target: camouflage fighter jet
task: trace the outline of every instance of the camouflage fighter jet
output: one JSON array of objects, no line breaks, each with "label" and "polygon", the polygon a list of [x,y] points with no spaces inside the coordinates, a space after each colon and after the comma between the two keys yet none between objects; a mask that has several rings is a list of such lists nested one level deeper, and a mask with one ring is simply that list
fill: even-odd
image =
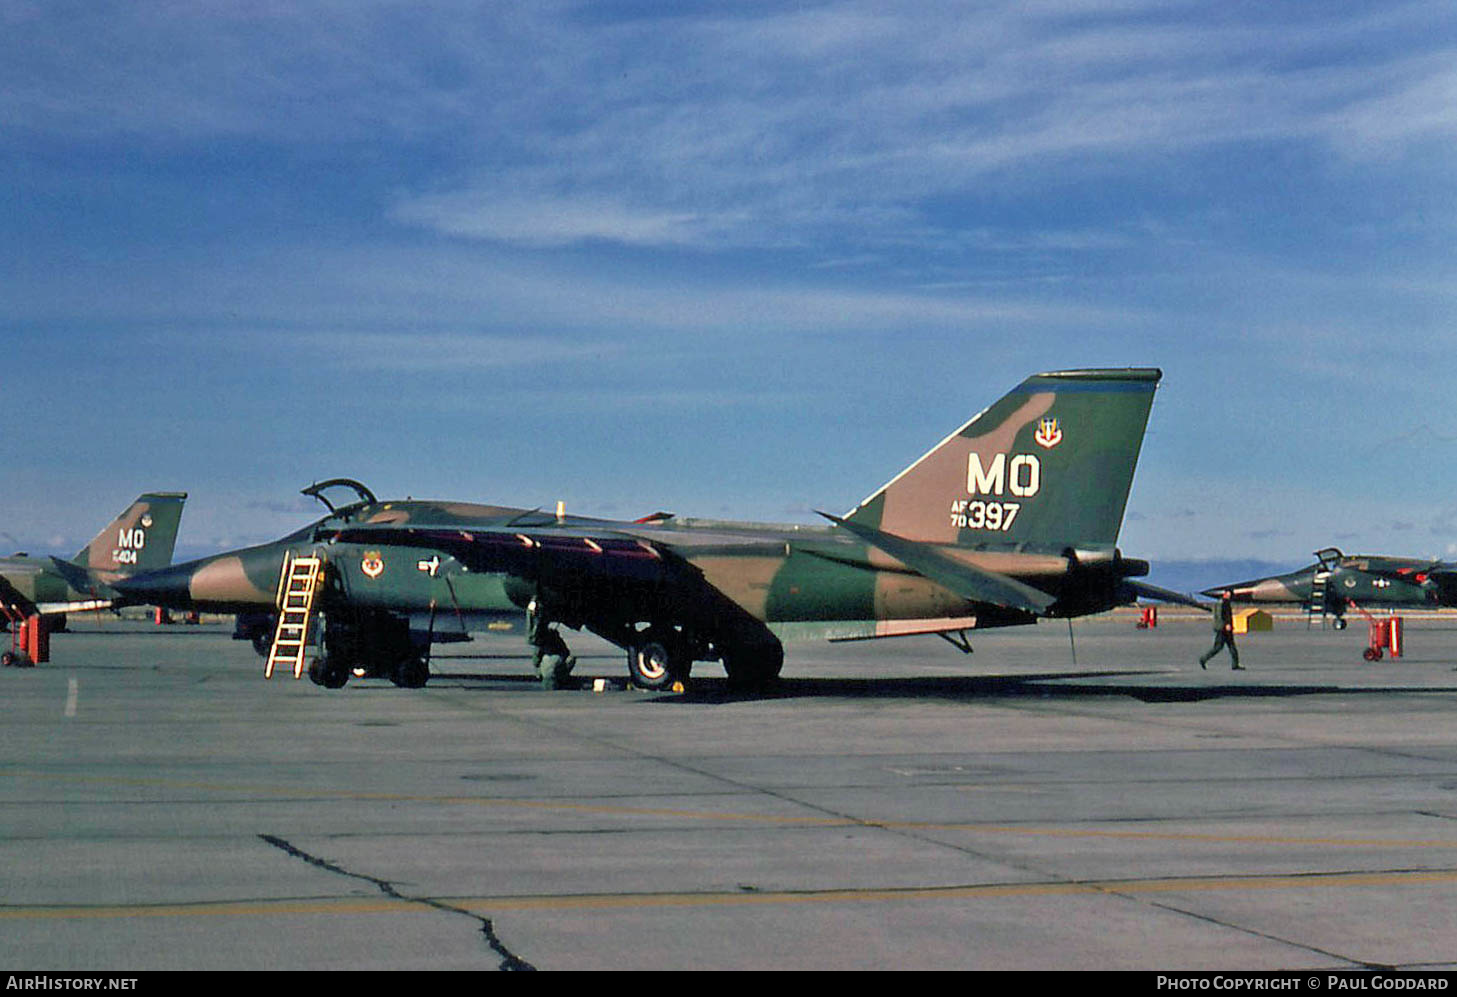
[{"label": "camouflage fighter jet", "polygon": [[1345,612],[1349,606],[1391,608],[1433,608],[1457,606],[1457,564],[1428,559],[1343,554],[1338,548],[1332,547],[1315,552],[1317,563],[1289,573],[1217,586],[1202,593],[1216,599],[1222,591],[1229,590],[1235,603],[1301,605],[1309,611],[1334,616],[1336,629],[1346,628]]},{"label": "camouflage fighter jet", "polygon": [[[950,436],[843,517],[827,515],[828,526],[768,525],[686,519],[659,513],[639,521],[614,521],[524,509],[438,501],[380,501],[359,483],[340,478],[303,490],[328,504],[330,515],[280,540],[134,577],[121,585],[132,598],[173,608],[239,612],[286,610],[274,638],[269,668],[285,643],[302,642],[315,612],[322,612],[321,650],[307,668],[316,683],[338,688],[351,674],[386,677],[403,686],[420,686],[428,678],[428,645],[524,612],[545,685],[562,680],[573,662],[558,628],[587,629],[626,650],[630,677],[637,686],[659,690],[687,677],[695,661],[718,660],[737,685],[759,685],[781,673],[784,637],[808,627],[818,636],[866,638],[919,634],[964,635],[964,631],[1100,612],[1142,596],[1189,600],[1134,580],[1148,572],[1147,562],[1125,558],[1115,546],[1160,371],[1154,368],[1052,372],[1034,375]],[[339,484],[353,489],[358,500],[336,509],[321,493]],[[292,643],[294,672],[302,668],[301,643]]]},{"label": "camouflage fighter jet", "polygon": [[171,562],[186,493],[149,493],[140,496],[69,561],[49,556],[33,557],[22,554],[0,559],[0,614],[11,620],[37,614],[47,617],[51,630],[63,629],[67,612],[108,608],[121,599],[113,584],[127,575],[165,567]]}]

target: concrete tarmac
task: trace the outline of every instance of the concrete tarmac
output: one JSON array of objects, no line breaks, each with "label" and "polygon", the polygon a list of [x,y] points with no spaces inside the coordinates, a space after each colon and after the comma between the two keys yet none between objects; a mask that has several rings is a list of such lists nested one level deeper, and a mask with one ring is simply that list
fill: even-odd
[{"label": "concrete tarmac", "polygon": [[188,627],[86,620],[52,639],[52,663],[0,673],[0,963],[12,971],[202,969],[1245,969],[1457,968],[1457,617],[1409,621],[1405,657],[1366,664],[1364,625],[1337,634],[1290,620],[1239,641],[1247,671],[1231,672],[1223,655],[1202,672],[1195,659],[1211,642],[1206,618],[1171,617],[1149,632],[1120,613],[1074,624],[1056,623],[976,635],[970,657],[935,638],[789,646],[782,687],[763,697],[731,694],[717,665],[703,665],[686,695],[627,691],[623,656],[605,644],[569,633],[583,678],[605,677],[606,691],[541,691],[518,636],[438,648],[431,684],[420,691],[360,680],[335,693],[289,678],[263,681],[261,660],[223,624]]}]

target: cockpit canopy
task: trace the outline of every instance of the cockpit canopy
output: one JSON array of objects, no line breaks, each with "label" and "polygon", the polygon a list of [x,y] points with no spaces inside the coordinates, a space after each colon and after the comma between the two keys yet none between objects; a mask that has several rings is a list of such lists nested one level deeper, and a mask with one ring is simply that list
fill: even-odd
[{"label": "cockpit canopy", "polygon": [[348,505],[351,507],[377,503],[377,498],[368,487],[353,479],[335,478],[315,483],[301,490],[301,494],[316,498],[332,513],[338,513],[342,511],[322,493],[331,489],[342,488],[352,490],[357,497],[356,501]]}]

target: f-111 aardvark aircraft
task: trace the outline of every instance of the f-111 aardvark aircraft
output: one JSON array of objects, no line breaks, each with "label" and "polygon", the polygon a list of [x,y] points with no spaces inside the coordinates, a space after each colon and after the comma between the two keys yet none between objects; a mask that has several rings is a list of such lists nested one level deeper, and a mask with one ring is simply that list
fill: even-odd
[{"label": "f-111 aardvark aircraft", "polygon": [[32,557],[22,554],[0,559],[0,612],[9,619],[41,614],[48,618],[51,629],[63,629],[66,613],[107,608],[120,601],[113,583],[129,574],[164,567],[171,561],[186,493],[167,492],[141,494],[69,561],[49,556]]},{"label": "f-111 aardvark aircraft", "polygon": [[[359,483],[340,478],[304,490],[328,504],[330,515],[276,542],[222,554],[131,578],[120,586],[136,600],[182,609],[280,613],[268,665],[286,664],[302,674],[310,627],[322,626],[321,647],[306,668],[319,685],[341,687],[351,675],[388,677],[401,686],[420,686],[428,679],[429,645],[522,613],[545,685],[564,681],[573,662],[559,628],[585,629],[626,650],[631,681],[654,690],[686,680],[695,661],[719,661],[733,684],[755,687],[779,676],[785,655],[780,637],[809,626],[822,636],[865,637],[955,633],[1100,612],[1142,597],[1188,600],[1135,580],[1148,572],[1147,562],[1124,558],[1115,546],[1160,371],[1155,368],[1056,371],[1033,376],[960,428],[848,513],[822,526],[745,524],[657,515],[633,522],[450,501],[381,501]],[[354,489],[358,500],[336,509],[321,493],[340,484]]]},{"label": "f-111 aardvark aircraft", "polygon": [[1317,563],[1289,573],[1227,584],[1206,590],[1203,594],[1216,598],[1224,591],[1231,591],[1232,602],[1250,604],[1298,604],[1310,611],[1333,616],[1337,630],[1346,628],[1345,613],[1348,607],[1430,609],[1457,606],[1457,564],[1431,559],[1369,555],[1348,555],[1332,546],[1315,552]]}]

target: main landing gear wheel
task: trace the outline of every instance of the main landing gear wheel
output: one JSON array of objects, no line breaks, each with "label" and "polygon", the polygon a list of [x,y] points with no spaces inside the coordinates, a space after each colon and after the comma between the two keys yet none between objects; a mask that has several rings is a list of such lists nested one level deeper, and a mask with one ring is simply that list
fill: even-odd
[{"label": "main landing gear wheel", "polygon": [[1339,631],[1347,629],[1348,623],[1343,617],[1336,617],[1333,623],[1334,629]]},{"label": "main landing gear wheel", "polygon": [[687,678],[691,665],[680,641],[671,636],[650,629],[629,649],[629,674],[631,682],[640,688],[655,691],[666,689],[676,680],[681,681]]},{"label": "main landing gear wheel", "polygon": [[422,656],[418,654],[411,654],[400,660],[395,666],[390,677],[392,682],[398,687],[407,688],[422,688],[427,684],[429,676],[429,668]]},{"label": "main landing gear wheel", "polygon": [[1380,649],[1373,647],[1367,647],[1363,652],[1363,657],[1366,661],[1371,662],[1381,660],[1383,653]]},{"label": "main landing gear wheel", "polygon": [[759,690],[771,685],[776,681],[782,670],[784,653],[782,645],[777,643],[725,648],[722,653],[722,662],[728,677],[730,687],[737,690]]},{"label": "main landing gear wheel", "polygon": [[338,689],[343,687],[347,682],[350,676],[348,668],[333,662],[328,654],[319,654],[313,658],[308,668],[308,677],[317,685],[330,689]]}]

